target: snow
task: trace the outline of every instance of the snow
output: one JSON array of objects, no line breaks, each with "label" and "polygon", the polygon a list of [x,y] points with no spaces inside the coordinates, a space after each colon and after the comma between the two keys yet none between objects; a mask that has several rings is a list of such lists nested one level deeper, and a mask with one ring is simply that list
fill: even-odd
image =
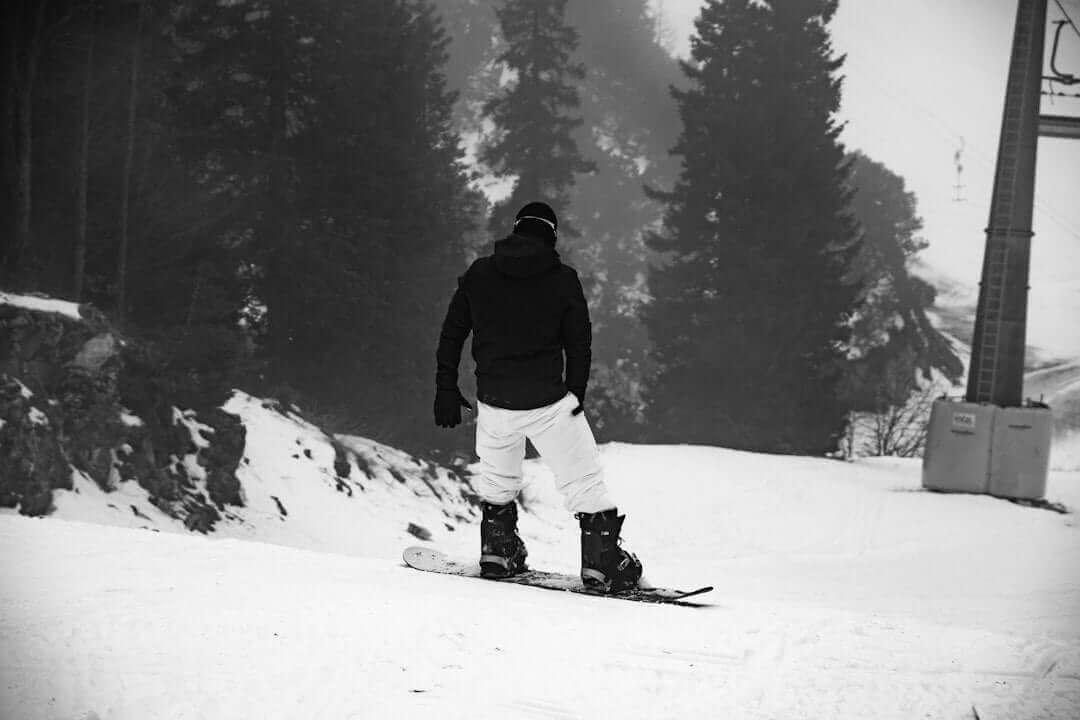
[{"label": "snow", "polygon": [[[625,544],[642,558],[650,581],[667,586],[716,585],[705,610],[644,605],[422,573],[401,566],[400,549],[417,541],[404,530],[408,521],[429,526],[436,546],[469,557],[478,550],[476,514],[463,509],[444,470],[423,482],[415,459],[360,437],[336,439],[368,462],[369,475],[351,459],[350,495],[336,487],[331,440],[297,416],[274,411],[255,398],[237,393],[226,408],[242,416],[249,432],[241,476],[248,505],[210,537],[186,534],[130,481],[108,494],[77,473],[73,492],[58,492],[56,516],[45,521],[0,513],[0,716],[26,718],[487,718],[592,717],[869,718],[1075,718],[1080,716],[1080,529],[1077,518],[984,496],[930,494],[919,490],[919,461],[867,460],[854,463],[745,453],[705,447],[608,444],[601,449],[609,481],[626,515]],[[529,460],[521,526],[534,566],[574,572],[578,555],[576,523],[562,508],[543,462]],[[1047,497],[1080,508],[1080,472],[1052,472]]]},{"label": "snow", "polygon": [[54,491],[54,518],[78,518],[84,522],[118,526],[125,528],[152,528],[181,533],[183,527],[150,502],[148,493],[134,481],[121,481],[114,482],[114,490],[107,493],[98,487],[94,481],[81,471],[72,470],[73,491]]},{"label": "snow", "polygon": [[128,411],[122,411],[120,415],[120,420],[125,426],[132,427],[142,427],[144,424],[142,419],[132,414]]},{"label": "snow", "polygon": [[1080,472],[1080,430],[1075,430],[1052,439],[1050,454],[1050,469],[1063,471]]},{"label": "snow", "polygon": [[28,412],[28,417],[31,423],[35,425],[48,425],[48,418],[41,410],[35,407],[31,406]]},{"label": "snow", "polygon": [[185,469],[187,476],[198,481],[206,481],[206,471],[204,467],[198,463],[197,455],[193,454],[186,454],[180,462]]},{"label": "snow", "polygon": [[182,425],[186,427],[189,432],[193,445],[199,449],[205,449],[209,447],[209,442],[204,434],[214,434],[214,429],[210,426],[200,423],[195,418],[195,413],[191,411],[182,411],[180,408],[172,407],[172,419],[174,425]]},{"label": "snow", "polygon": [[[448,543],[459,531],[459,524],[476,519],[477,512],[463,497],[460,484],[441,469],[435,474],[405,453],[363,438],[338,437],[337,441],[363,459],[368,471],[362,470],[355,456],[349,459],[349,476],[339,478],[334,467],[335,453],[327,434],[294,414],[281,414],[259,399],[237,392],[224,408],[242,418],[247,430],[246,445],[237,475],[242,485],[243,507],[226,507],[213,535],[217,537],[252,540],[328,552],[399,560],[401,548],[417,540],[409,531],[410,523],[427,531],[435,543]],[[165,514],[150,502],[149,493],[135,482],[117,482],[118,492],[104,494],[91,479],[76,474],[73,491],[54,490],[54,519],[96,522],[128,528],[147,528],[169,533],[187,534],[182,521]],[[195,482],[195,490],[206,495],[205,470],[198,462],[196,453],[170,459],[176,471],[183,465]],[[186,423],[196,422],[177,411]]]},{"label": "snow", "polygon": [[78,309],[78,303],[34,296],[13,294],[0,291],[0,304],[6,304],[24,308],[30,310],[62,314],[75,320],[81,319]]},{"label": "snow", "polygon": [[244,522],[220,529],[222,534],[323,551],[399,559],[401,547],[417,540],[408,531],[410,522],[427,530],[438,543],[454,536],[458,519],[468,520],[476,514],[461,495],[459,486],[441,469],[436,477],[424,477],[425,469],[403,452],[362,438],[341,437],[336,440],[362,458],[366,471],[354,457],[348,458],[349,474],[340,478],[335,468],[335,451],[327,434],[293,413],[282,414],[267,407],[260,399],[237,392],[224,408],[242,418],[247,429],[245,454],[237,473],[244,489],[246,507],[229,510]]},{"label": "snow", "polygon": [[24,384],[17,378],[12,378],[19,387],[20,394],[22,398],[26,399],[30,399],[34,396],[33,392]]}]

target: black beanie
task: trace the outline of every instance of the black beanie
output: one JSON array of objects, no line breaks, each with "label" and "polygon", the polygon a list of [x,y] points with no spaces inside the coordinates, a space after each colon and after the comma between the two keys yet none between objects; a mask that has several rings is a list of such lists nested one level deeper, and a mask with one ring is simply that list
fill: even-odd
[{"label": "black beanie", "polygon": [[520,209],[515,217],[514,230],[515,234],[532,236],[544,239],[554,244],[557,238],[557,227],[558,223],[556,215],[550,206],[542,202],[530,202]]}]

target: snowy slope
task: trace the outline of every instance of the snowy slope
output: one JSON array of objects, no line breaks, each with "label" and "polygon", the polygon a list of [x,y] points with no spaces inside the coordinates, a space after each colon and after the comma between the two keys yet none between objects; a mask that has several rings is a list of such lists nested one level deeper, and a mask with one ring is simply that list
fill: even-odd
[{"label": "snowy slope", "polygon": [[1051,466],[1058,469],[1080,470],[1080,360],[1056,364],[1025,375],[1024,391],[1027,396],[1041,398],[1050,405],[1054,420],[1054,436],[1051,447]]},{"label": "snowy slope", "polygon": [[[385,509],[360,522],[331,517],[327,533],[348,536],[344,523],[366,539],[345,546],[367,558],[244,541],[0,514],[0,716],[7,718],[666,718],[969,718],[1080,718],[1080,528],[1077,518],[985,497],[921,493],[918,461],[842,462],[760,455],[700,447],[657,447],[614,444],[602,448],[612,487],[628,516],[625,535],[656,584],[716,584],[715,608],[695,609],[642,605],[420,573],[392,560],[406,540],[395,513],[419,511],[387,484]],[[577,530],[551,489],[549,472],[541,462],[529,462],[522,527],[535,565],[575,569]],[[266,466],[254,469],[268,485],[259,493],[288,493],[299,516],[323,501],[294,487],[299,478],[271,480]],[[1080,509],[1080,472],[1053,472],[1048,499]],[[476,526],[466,525],[439,538],[439,545],[475,552]],[[286,437],[281,439],[283,461],[292,459]],[[277,540],[304,541],[298,533]]]}]

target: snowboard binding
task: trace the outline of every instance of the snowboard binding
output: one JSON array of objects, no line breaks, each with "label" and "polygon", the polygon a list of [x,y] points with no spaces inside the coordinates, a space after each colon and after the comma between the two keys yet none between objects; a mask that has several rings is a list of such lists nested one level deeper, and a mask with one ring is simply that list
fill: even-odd
[{"label": "snowboard binding", "polygon": [[488,578],[503,578],[518,574],[526,570],[527,549],[517,532],[517,509],[516,502],[512,501],[505,505],[496,505],[486,502],[482,503],[483,518],[481,525],[481,556],[480,560],[481,576]]},{"label": "snowboard binding", "polygon": [[591,590],[603,593],[612,593],[636,587],[643,570],[640,560],[632,553],[621,547],[620,532],[625,516],[618,515],[615,508],[597,513],[576,513],[581,529],[581,545],[582,559],[581,578],[584,585]]}]

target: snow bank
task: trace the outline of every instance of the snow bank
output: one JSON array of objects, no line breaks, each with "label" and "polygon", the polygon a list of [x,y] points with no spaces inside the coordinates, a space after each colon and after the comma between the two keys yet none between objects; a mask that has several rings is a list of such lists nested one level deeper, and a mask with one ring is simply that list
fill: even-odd
[{"label": "snow bank", "polygon": [[[245,539],[342,554],[397,558],[401,547],[422,537],[445,543],[478,517],[467,480],[387,446],[363,438],[332,438],[300,417],[266,401],[238,392],[223,408],[241,418],[246,430],[244,455],[237,472],[244,503],[242,507],[226,506],[210,537]],[[86,477],[76,472],[72,491],[55,490],[53,518],[187,534],[182,520],[162,513],[151,501],[149,493],[135,482],[118,482],[116,492],[105,493]],[[174,420],[189,433],[194,448],[204,448],[214,431],[180,409],[174,409]],[[205,473],[195,454],[172,457],[205,496]]]},{"label": "snow bank", "polygon": [[240,416],[248,432],[244,459],[237,473],[245,493],[245,507],[235,513],[243,522],[222,527],[219,535],[241,537],[330,552],[397,558],[401,546],[420,535],[443,541],[457,532],[460,524],[470,522],[476,515],[469,484],[441,469],[381,444],[357,438],[332,438],[294,413],[280,411],[275,405],[238,392],[223,409]]}]

